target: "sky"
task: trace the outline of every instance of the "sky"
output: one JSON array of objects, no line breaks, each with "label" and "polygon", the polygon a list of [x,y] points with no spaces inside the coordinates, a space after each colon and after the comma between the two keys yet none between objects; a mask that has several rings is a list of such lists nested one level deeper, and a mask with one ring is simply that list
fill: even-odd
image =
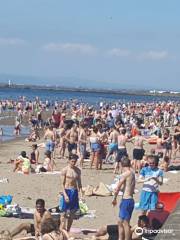
[{"label": "sky", "polygon": [[[58,85],[58,84],[87,87],[119,88],[139,88],[168,89],[180,91],[180,13],[179,15],[180,4],[180,0],[28,0],[8,0],[4,1],[0,0],[0,74],[23,76],[28,76],[19,81],[22,83],[33,84],[48,83]],[[36,80],[32,77],[38,77]]]}]

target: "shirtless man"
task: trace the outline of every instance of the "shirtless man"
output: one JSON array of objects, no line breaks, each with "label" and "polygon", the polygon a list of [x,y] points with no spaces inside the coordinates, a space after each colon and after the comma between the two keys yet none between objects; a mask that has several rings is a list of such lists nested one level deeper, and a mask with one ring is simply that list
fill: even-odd
[{"label": "shirtless man", "polygon": [[77,129],[77,125],[74,123],[71,129],[67,132],[66,137],[65,137],[68,143],[68,146],[69,158],[72,152],[72,150],[76,150],[75,151],[77,150],[78,134]]},{"label": "shirtless man", "polygon": [[87,133],[86,135],[85,127],[83,123],[80,123],[78,135],[78,141],[80,156],[80,167],[83,168],[83,161],[85,157],[86,151]]},{"label": "shirtless man", "polygon": [[132,214],[134,207],[134,201],[133,196],[135,188],[135,175],[131,168],[131,161],[126,157],[124,157],[121,162],[121,163],[123,170],[123,174],[122,174],[119,182],[116,189],[115,188],[114,197],[112,203],[113,207],[117,204],[117,197],[120,190],[122,190],[123,194],[122,199],[120,204],[119,219],[118,224],[119,240],[125,239],[126,240],[130,240],[131,238],[130,224],[129,224]]},{"label": "shirtless man", "polygon": [[45,130],[44,138],[46,141],[46,146],[45,144],[46,150],[47,151],[51,151],[52,154],[54,152],[55,142],[55,134],[53,130],[53,127],[51,126],[50,125],[46,131]]},{"label": "shirtless man", "polygon": [[124,157],[128,156],[126,146],[127,140],[128,142],[128,137],[126,135],[126,131],[127,130],[123,129],[122,128],[121,133],[118,137],[118,150],[116,160],[114,172],[115,174],[119,171],[121,159]]},{"label": "shirtless man", "polygon": [[163,158],[163,154],[164,150],[163,145],[162,134],[160,133],[158,133],[158,137],[156,141],[156,149],[155,154],[159,156],[159,158],[163,159],[161,158]]},{"label": "shirtless man", "polygon": [[140,130],[137,130],[137,135],[131,140],[134,140],[133,158],[133,165],[135,172],[137,168],[138,174],[139,174],[141,167],[141,160],[143,159],[144,153],[145,152],[143,148],[143,144],[146,140],[145,138],[141,136],[141,134]]},{"label": "shirtless man", "polygon": [[65,151],[66,147],[66,141],[65,140],[66,130],[64,126],[60,128],[59,131],[60,138],[59,147],[59,158],[64,158]]},{"label": "shirtless man", "polygon": [[175,161],[177,152],[180,152],[180,121],[176,127],[175,126],[174,133],[174,141],[175,145],[174,143],[175,147],[174,152],[174,156],[173,157]]},{"label": "shirtless man", "polygon": [[106,162],[107,162],[110,155],[117,152],[118,148],[118,137],[119,133],[116,128],[117,127],[113,126],[108,140],[110,143],[109,142],[109,147],[108,152],[106,158]]},{"label": "shirtless man", "polygon": [[[63,168],[61,173],[62,177],[62,187],[63,191],[62,196],[60,203],[60,209],[63,213],[61,216],[61,224],[60,228],[63,229],[67,230],[69,232],[73,222],[73,215],[78,209],[79,211],[79,203],[78,190],[80,193],[82,198],[83,194],[82,193],[81,174],[81,170],[77,167],[75,166],[78,158],[78,156],[74,154],[72,154],[69,159],[69,163],[67,167]],[[67,220],[67,227],[66,224],[66,218]]]},{"label": "shirtless man", "polygon": [[36,202],[36,209],[34,215],[34,224],[28,223],[23,223],[20,225],[15,229],[11,232],[11,236],[13,237],[20,233],[24,230],[25,230],[33,236],[35,235],[35,236],[37,240],[40,235],[41,237],[41,223],[46,219],[52,218],[50,212],[45,209],[45,201],[42,199],[37,199]]}]

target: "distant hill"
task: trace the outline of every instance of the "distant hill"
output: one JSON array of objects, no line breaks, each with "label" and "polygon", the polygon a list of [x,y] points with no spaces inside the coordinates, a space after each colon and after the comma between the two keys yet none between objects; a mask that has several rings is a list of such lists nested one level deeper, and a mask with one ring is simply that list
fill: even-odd
[{"label": "distant hill", "polygon": [[[133,84],[129,85],[125,83],[124,84],[120,84],[120,87],[113,83],[109,80],[109,82],[100,80],[98,81],[93,81],[88,79],[84,79],[73,77],[64,77],[64,76],[48,78],[46,77],[30,76],[22,75],[4,74],[0,74],[0,83],[7,83],[7,85],[10,79],[12,83],[17,84],[23,84],[44,85],[69,87],[82,88],[92,88],[118,90],[126,89],[131,90],[129,89],[136,90],[143,90],[138,86]],[[150,86],[149,88],[147,87],[146,89],[150,89]]]},{"label": "distant hill", "polygon": [[[0,83],[4,83],[8,84],[9,79],[14,84],[36,85],[43,86],[55,86],[59,87],[76,88],[86,88],[95,89],[108,90],[125,91],[127,90],[131,92],[132,91],[147,91],[156,89],[157,90],[169,91],[171,90],[167,89],[162,86],[163,89],[156,88],[152,86],[146,85],[146,87],[144,87],[134,84],[126,84],[126,82],[125,81],[122,85],[121,83],[117,84],[110,81],[112,80],[106,81],[99,80],[97,81],[88,79],[84,79],[75,77],[66,77],[64,76],[54,77],[32,76],[9,74],[0,74]],[[171,91],[179,91],[175,88],[172,88]]]}]

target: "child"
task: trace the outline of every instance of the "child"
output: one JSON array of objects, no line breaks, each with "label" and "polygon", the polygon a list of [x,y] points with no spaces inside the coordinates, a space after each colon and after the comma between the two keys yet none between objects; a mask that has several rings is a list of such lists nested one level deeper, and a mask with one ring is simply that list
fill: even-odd
[{"label": "child", "polygon": [[148,155],[144,155],[142,160],[141,161],[141,168],[149,166],[148,165]]},{"label": "child", "polygon": [[161,164],[160,165],[160,169],[165,171],[166,173],[168,171],[169,163],[170,165],[170,160],[168,156],[165,156]]}]

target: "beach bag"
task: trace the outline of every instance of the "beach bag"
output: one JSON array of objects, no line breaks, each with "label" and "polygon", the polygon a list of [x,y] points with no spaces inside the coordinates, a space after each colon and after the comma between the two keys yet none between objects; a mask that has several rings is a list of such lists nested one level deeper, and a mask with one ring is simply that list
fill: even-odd
[{"label": "beach bag", "polygon": [[11,215],[12,214],[8,213],[6,209],[1,209],[0,212],[0,217],[7,217]]},{"label": "beach bag", "polygon": [[10,195],[3,195],[1,196],[0,197],[0,204],[4,206],[8,204],[11,204],[12,200],[13,197]]},{"label": "beach bag", "polygon": [[112,194],[112,193],[104,183],[100,182],[99,186],[94,189],[93,190],[93,195],[102,196],[111,196]]},{"label": "beach bag", "polygon": [[86,196],[92,196],[93,194],[93,189],[94,187],[90,185],[89,185],[83,189],[85,197]]},{"label": "beach bag", "polygon": [[89,209],[88,208],[87,204],[81,200],[79,202],[79,206],[81,214],[83,215],[87,214]]}]

